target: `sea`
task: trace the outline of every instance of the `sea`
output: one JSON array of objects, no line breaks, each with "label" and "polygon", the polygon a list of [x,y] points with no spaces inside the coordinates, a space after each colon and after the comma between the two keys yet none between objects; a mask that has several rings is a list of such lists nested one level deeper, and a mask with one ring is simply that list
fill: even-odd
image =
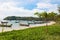
[{"label": "sea", "polygon": [[[29,24],[32,25],[36,25],[34,24],[33,23],[35,22],[33,21],[21,20],[0,20],[0,25],[1,23],[1,21],[4,22],[8,22],[7,25],[13,24],[12,25],[11,27],[4,27],[4,31],[7,31],[16,30],[28,28],[30,27],[24,26],[20,26],[20,24],[26,24],[31,23],[33,24]],[[2,32],[2,27],[0,27],[0,32]],[[41,21],[40,20],[40,22],[41,22]]]}]

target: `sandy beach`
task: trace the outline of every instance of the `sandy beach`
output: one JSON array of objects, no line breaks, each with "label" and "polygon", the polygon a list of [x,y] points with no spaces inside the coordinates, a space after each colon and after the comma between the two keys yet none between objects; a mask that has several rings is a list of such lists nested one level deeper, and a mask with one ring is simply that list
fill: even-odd
[{"label": "sandy beach", "polygon": [[[42,26],[46,26],[46,24],[47,23],[42,23],[44,24],[40,24],[30,25],[30,27],[35,27]],[[48,25],[52,25],[56,23],[57,22],[51,21],[48,23],[47,24]]]},{"label": "sandy beach", "polygon": [[[6,28],[5,26],[4,31],[4,32],[9,31],[16,30],[20,30],[28,28],[36,27],[41,26],[45,26],[46,24],[47,23],[42,23],[44,24],[36,24],[28,26],[22,26],[18,28],[13,29],[15,28]],[[56,24],[54,23],[56,22],[52,21],[48,23],[47,24],[47,25],[51,25]],[[0,27],[0,32],[2,32],[2,27]]]}]

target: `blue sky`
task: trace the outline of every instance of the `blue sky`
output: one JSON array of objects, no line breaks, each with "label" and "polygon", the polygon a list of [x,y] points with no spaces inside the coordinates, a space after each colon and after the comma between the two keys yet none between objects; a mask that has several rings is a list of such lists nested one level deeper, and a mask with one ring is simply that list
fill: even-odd
[{"label": "blue sky", "polygon": [[57,6],[60,5],[60,0],[0,0],[0,18],[3,18],[9,16],[34,16],[34,13],[38,11],[39,12],[45,11],[49,12],[54,11],[55,12],[59,12],[57,10]]}]

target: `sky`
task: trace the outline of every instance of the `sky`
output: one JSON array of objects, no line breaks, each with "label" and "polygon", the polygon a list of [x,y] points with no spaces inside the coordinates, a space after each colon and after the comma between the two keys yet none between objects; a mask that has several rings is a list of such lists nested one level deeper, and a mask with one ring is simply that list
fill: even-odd
[{"label": "sky", "polygon": [[51,11],[55,12],[59,12],[57,10],[57,6],[60,5],[60,0],[0,0],[0,19],[2,19],[8,16],[21,16],[26,17],[24,16],[28,16],[32,17],[30,16],[34,17],[34,13],[37,12],[44,12],[42,11],[53,12]]}]

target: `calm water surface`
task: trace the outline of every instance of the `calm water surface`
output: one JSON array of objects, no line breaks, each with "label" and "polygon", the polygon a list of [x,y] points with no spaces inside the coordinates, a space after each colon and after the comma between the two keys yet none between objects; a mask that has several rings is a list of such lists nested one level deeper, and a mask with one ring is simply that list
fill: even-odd
[{"label": "calm water surface", "polygon": [[[12,27],[10,28],[5,27],[4,29],[7,30],[11,29],[15,29],[24,28],[21,26],[20,25],[21,22],[23,24],[34,23],[33,21],[29,21],[17,20],[19,21],[13,20],[11,21],[3,20],[4,22],[8,22],[8,24],[12,24]],[[2,29],[2,27],[0,27],[0,32]],[[31,24],[29,25],[33,25],[35,24]],[[1,20],[0,22],[1,24]],[[26,28],[26,27],[25,26],[25,28]]]}]

